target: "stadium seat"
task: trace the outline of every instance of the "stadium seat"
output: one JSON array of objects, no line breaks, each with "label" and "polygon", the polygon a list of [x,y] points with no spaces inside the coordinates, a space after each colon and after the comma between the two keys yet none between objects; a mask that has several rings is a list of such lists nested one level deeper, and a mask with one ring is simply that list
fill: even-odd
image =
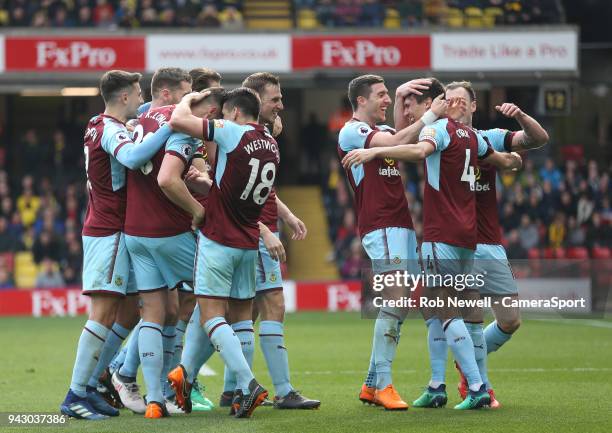
[{"label": "stadium seat", "polygon": [[35,285],[38,268],[34,261],[32,253],[28,251],[24,252],[20,252],[15,254],[15,284],[18,289],[32,289]]},{"label": "stadium seat", "polygon": [[483,26],[490,28],[502,23],[503,19],[504,13],[503,9],[496,7],[488,7],[483,10],[483,18],[482,16]]},{"label": "stadium seat", "polygon": [[606,247],[593,247],[591,251],[591,257],[594,259],[608,259],[612,256],[610,249]]},{"label": "stadium seat", "polygon": [[466,27],[471,28],[479,28],[483,27],[483,10],[479,8],[475,7],[467,7],[464,11]]},{"label": "stadium seat", "polygon": [[297,23],[297,27],[301,29],[313,29],[317,28],[321,25],[318,20],[314,11],[310,9],[302,9],[298,11]]},{"label": "stadium seat", "polygon": [[464,14],[460,9],[456,8],[446,8],[446,21],[448,26],[454,28],[464,27]]},{"label": "stadium seat", "polygon": [[589,255],[587,249],[583,247],[574,247],[567,250],[567,258],[572,259],[588,259]]},{"label": "stadium seat", "polygon": [[386,16],[383,24],[384,28],[391,29],[397,29],[401,27],[401,23],[399,11],[393,8],[387,8],[386,12]]},{"label": "stadium seat", "polygon": [[541,258],[541,254],[539,249],[537,248],[532,248],[528,250],[528,258],[531,260],[536,260]]}]

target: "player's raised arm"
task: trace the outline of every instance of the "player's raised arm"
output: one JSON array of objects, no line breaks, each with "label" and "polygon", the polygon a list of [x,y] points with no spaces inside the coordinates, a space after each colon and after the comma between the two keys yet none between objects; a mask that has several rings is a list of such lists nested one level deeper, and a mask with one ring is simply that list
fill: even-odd
[{"label": "player's raised arm", "polygon": [[487,141],[481,135],[477,135],[478,143],[478,158],[503,170],[518,170],[522,165],[522,159],[519,154],[515,152],[507,153],[498,152],[491,147]]},{"label": "player's raised arm", "polygon": [[173,112],[169,123],[173,130],[184,133],[196,138],[205,139],[204,134],[205,133],[202,118],[195,116],[192,112],[191,108],[192,104],[196,103],[210,95],[211,91],[205,91],[203,92],[196,92],[185,95],[179,104],[177,104]]},{"label": "player's raised arm", "polygon": [[164,125],[155,132],[147,137],[139,143],[135,143],[129,135],[127,130],[120,128],[116,128],[105,132],[102,141],[102,146],[106,152],[111,154],[123,165],[128,168],[133,170],[138,168],[150,160],[172,134],[172,130],[169,125]]},{"label": "player's raised arm", "polygon": [[518,151],[535,149],[543,146],[549,141],[549,136],[545,129],[541,126],[539,122],[525,113],[517,106],[511,103],[504,103],[500,106],[496,106],[495,109],[506,117],[515,119],[521,125],[522,130],[515,132],[512,138],[511,147],[511,151]]},{"label": "player's raised arm", "polygon": [[[167,151],[163,159],[157,179],[158,184],[168,199],[187,212],[192,215],[192,229],[196,229],[200,225],[203,220],[204,214],[204,208],[191,194],[182,178],[182,174],[185,168],[185,163],[184,156],[172,151]],[[167,149],[174,147],[186,149],[190,149],[190,143],[193,139],[182,134],[175,134],[168,140]]]},{"label": "player's raised arm", "polygon": [[279,199],[277,194],[276,199],[277,209],[279,217],[291,228],[292,232],[292,240],[304,240],[307,234],[307,229],[304,223],[292,213],[290,209]]}]

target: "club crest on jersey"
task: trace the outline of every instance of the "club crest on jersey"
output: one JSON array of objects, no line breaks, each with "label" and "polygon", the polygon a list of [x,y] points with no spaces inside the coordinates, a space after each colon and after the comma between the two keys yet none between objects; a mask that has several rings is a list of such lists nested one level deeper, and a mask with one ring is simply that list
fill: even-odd
[{"label": "club crest on jersey", "polygon": [[185,157],[189,157],[191,155],[192,151],[191,145],[187,144],[184,144],[182,147],[181,151],[182,153]]},{"label": "club crest on jersey", "polygon": [[270,282],[274,282],[273,283],[277,281],[277,277],[275,273],[273,272],[274,273],[270,273],[269,278]]},{"label": "club crest on jersey", "polygon": [[119,287],[123,285],[123,278],[121,276],[117,276],[115,279],[115,285]]},{"label": "club crest on jersey", "polygon": [[467,131],[460,128],[457,128],[456,131],[457,135],[461,138],[469,138],[469,134]]}]

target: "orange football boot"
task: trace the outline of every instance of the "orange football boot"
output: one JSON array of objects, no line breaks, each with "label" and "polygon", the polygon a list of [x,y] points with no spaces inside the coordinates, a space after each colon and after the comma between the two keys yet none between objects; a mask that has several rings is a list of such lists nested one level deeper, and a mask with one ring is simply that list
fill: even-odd
[{"label": "orange football boot", "polygon": [[488,392],[490,396],[490,401],[491,399],[489,406],[492,409],[497,409],[501,407],[501,403],[496,399],[495,394],[493,389],[489,389]]},{"label": "orange football boot", "polygon": [[168,374],[167,378],[169,383],[175,392],[176,403],[179,408],[184,410],[186,413],[190,413],[192,409],[191,393],[192,385],[187,380],[187,375],[183,366],[180,364]]},{"label": "orange football boot", "polygon": [[457,386],[458,391],[461,398],[463,401],[467,397],[468,391],[469,389],[467,380],[460,368],[459,364],[455,360],[455,367],[458,372],[460,376],[460,381]]},{"label": "orange football boot", "polygon": [[146,410],[144,417],[151,419],[156,419],[170,416],[165,405],[165,404],[153,401],[147,405]]},{"label": "orange football boot", "polygon": [[365,404],[370,404],[368,405],[374,404],[375,387],[369,387],[364,384],[363,383],[361,390],[359,394],[359,400],[363,402]]},{"label": "orange football boot", "polygon": [[402,400],[399,394],[396,390],[392,384],[391,384],[382,390],[376,390],[374,396],[374,403],[378,405],[382,406],[387,410],[408,410],[408,404]]}]

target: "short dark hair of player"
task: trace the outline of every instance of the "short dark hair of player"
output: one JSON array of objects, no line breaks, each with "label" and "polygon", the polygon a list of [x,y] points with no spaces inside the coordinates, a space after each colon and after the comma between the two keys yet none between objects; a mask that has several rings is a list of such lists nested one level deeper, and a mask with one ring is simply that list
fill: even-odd
[{"label": "short dark hair of player", "polygon": [[446,85],[446,90],[453,90],[459,88],[464,88],[468,93],[471,99],[470,102],[476,101],[476,95],[471,82],[467,81],[455,81],[450,83]]},{"label": "short dark hair of player", "polygon": [[445,94],[445,88],[443,84],[437,79],[433,77],[427,78],[432,82],[428,89],[422,90],[421,89],[422,95],[413,94],[417,103],[421,104],[425,99],[429,98],[434,99],[441,94]]},{"label": "short dark hair of player", "polygon": [[191,76],[192,80],[192,91],[198,92],[211,87],[212,82],[221,82],[222,78],[220,74],[216,71],[212,69],[208,68],[194,68],[189,71],[189,75]]},{"label": "short dark hair of player", "polygon": [[260,100],[257,94],[254,90],[246,87],[239,87],[226,93],[223,105],[227,107],[227,109],[232,110],[236,107],[246,116],[258,119],[260,108]]},{"label": "short dark hair of player", "polygon": [[182,82],[192,83],[192,76],[184,69],[172,67],[167,68],[160,68],[156,70],[152,78],[151,85],[151,94],[154,96],[158,94],[162,89],[167,88],[170,90],[175,90],[179,88]]},{"label": "short dark hair of player", "polygon": [[107,103],[111,101],[122,91],[130,89],[134,84],[139,82],[142,77],[141,73],[132,73],[120,70],[110,70],[103,74],[100,80],[100,90],[103,100]]},{"label": "short dark hair of player", "polygon": [[362,96],[368,98],[371,92],[371,86],[378,83],[385,83],[384,79],[381,76],[369,74],[356,77],[349,83],[348,90],[348,98],[354,112],[358,107],[357,97]]},{"label": "short dark hair of player", "polygon": [[214,87],[205,90],[210,91],[210,95],[198,102],[206,102],[217,105],[217,106],[222,107],[224,102],[226,98],[227,92],[224,88],[220,87]]},{"label": "short dark hair of player", "polygon": [[261,96],[265,88],[268,84],[279,86],[280,84],[279,77],[272,74],[268,72],[259,72],[250,75],[242,82],[242,86],[253,90]]}]

